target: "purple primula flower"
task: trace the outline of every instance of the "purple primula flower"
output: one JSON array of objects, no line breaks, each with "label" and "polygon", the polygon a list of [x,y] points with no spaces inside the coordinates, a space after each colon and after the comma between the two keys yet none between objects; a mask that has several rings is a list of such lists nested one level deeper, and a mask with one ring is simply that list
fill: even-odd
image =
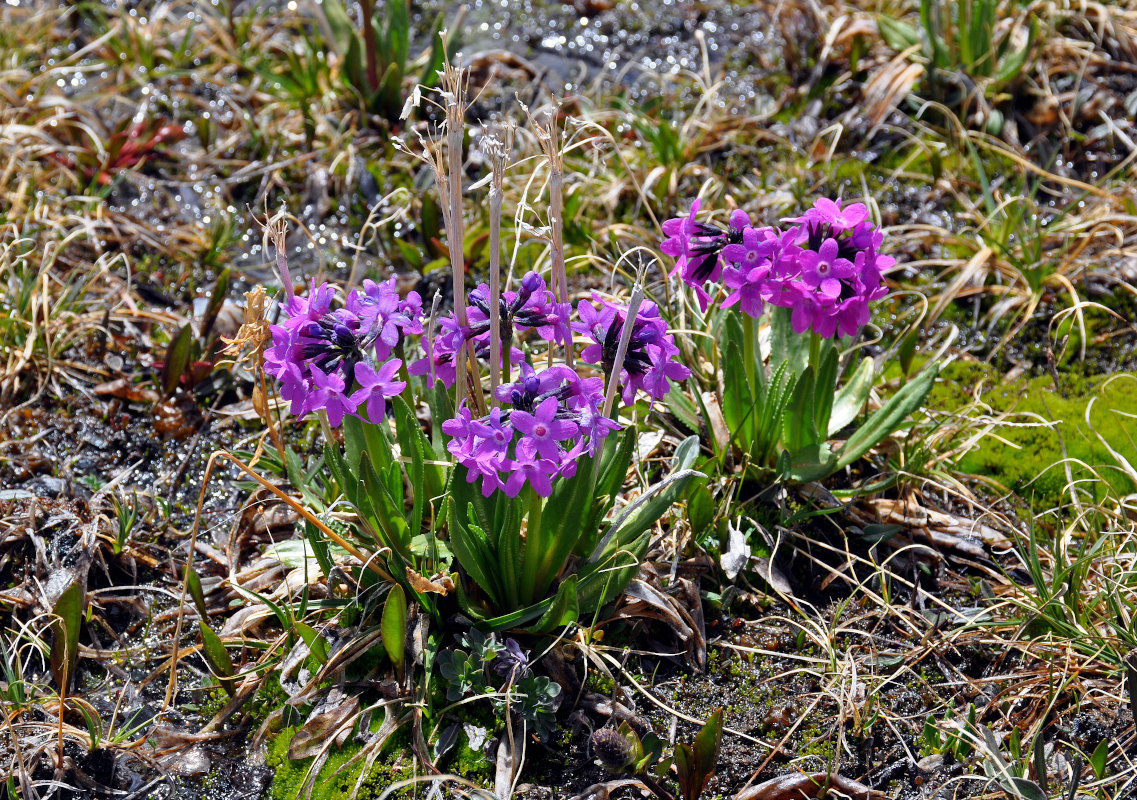
[{"label": "purple primula flower", "polygon": [[[346,415],[355,413],[360,405],[366,403],[369,410],[379,411],[384,403],[369,398],[392,396],[406,386],[400,381],[389,381],[402,361],[388,362],[394,350],[400,346],[404,335],[422,330],[417,317],[422,300],[413,292],[404,300],[399,299],[393,279],[382,285],[366,281],[364,293],[354,290],[347,296],[343,307],[332,309],[335,293],[329,285],[312,283],[307,297],[293,296],[282,302],[284,317],[281,324],[270,327],[274,345],[265,351],[265,371],[279,381],[281,397],[288,401],[293,414],[300,415],[318,410],[326,411],[329,423],[338,427]],[[384,374],[383,388],[361,381],[360,376],[366,376],[368,381]]]},{"label": "purple primula flower", "polygon": [[551,479],[559,470],[559,465],[554,461],[541,457],[534,442],[527,438],[518,442],[514,459],[510,465],[510,473],[504,484],[504,490],[507,496],[516,497],[527,482],[540,497],[549,497],[552,493]]},{"label": "purple primula flower", "polygon": [[514,410],[511,415],[511,421],[516,429],[525,435],[522,441],[531,441],[537,451],[543,458],[556,459],[559,454],[558,442],[572,438],[578,431],[577,423],[563,419],[556,419],[561,406],[555,396],[550,396],[541,401],[532,414],[521,410]]},{"label": "purple primula flower", "polygon": [[510,424],[510,417],[499,407],[494,407],[483,421],[473,421],[470,425],[470,431],[477,439],[478,443],[473,451],[476,456],[491,453],[497,455],[505,455],[513,438],[513,430]]},{"label": "purple primula flower", "polygon": [[671,275],[680,274],[683,281],[694,289],[702,311],[706,311],[711,299],[704,287],[707,282],[717,282],[721,277],[723,265],[722,252],[727,245],[742,243],[742,231],[749,226],[749,217],[739,209],[732,213],[729,226],[725,231],[713,225],[696,222],[695,217],[702,203],[696,198],[687,217],[672,218],[663,223],[663,232],[668,237],[661,245],[661,252],[676,259],[676,266]]},{"label": "purple primula flower", "polygon": [[345,415],[355,413],[356,405],[347,393],[345,380],[339,373],[326,374],[314,364],[310,366],[314,391],[310,394],[304,410],[310,411],[321,407],[326,410],[329,424],[333,427],[339,427]]},{"label": "purple primula flower", "polygon": [[[513,340],[515,330],[535,330],[538,336],[545,341],[566,345],[571,342],[571,328],[570,324],[571,306],[556,303],[552,293],[538,273],[531,271],[523,275],[519,291],[503,291],[499,298],[499,330],[503,347],[509,347]],[[490,326],[489,288],[486,284],[482,284],[469,293],[468,325],[465,334],[469,337],[488,337]]]},{"label": "purple primula flower", "polygon": [[817,251],[804,251],[799,258],[802,269],[802,280],[809,287],[830,298],[837,298],[842,292],[843,281],[851,280],[854,275],[854,267],[852,263],[838,255],[839,249],[836,239],[826,238]]},{"label": "purple primula flower", "polygon": [[841,199],[833,200],[823,197],[816,200],[813,207],[797,218],[792,218],[787,221],[810,226],[821,226],[831,229],[835,234],[853,230],[866,221],[868,217],[868,210],[864,203],[856,203],[843,208]]},{"label": "purple primula flower", "polygon": [[447,448],[466,469],[468,482],[480,479],[482,492],[487,497],[499,489],[515,497],[527,483],[542,498],[551,495],[553,479],[575,474],[577,460],[585,453],[594,454],[600,441],[618,427],[616,421],[602,417],[603,380],[599,378],[582,378],[571,368],[559,364],[537,373],[528,363],[522,365],[522,374],[516,382],[499,386],[496,396],[507,407],[495,407],[483,418],[475,420],[463,402],[455,418],[444,422],[441,429],[450,438]]},{"label": "purple primula flower", "polygon": [[407,334],[422,334],[421,315],[421,297],[412,291],[405,300],[398,296],[396,279],[393,277],[381,284],[365,279],[362,294],[354,290],[349,294],[345,307],[375,331],[375,342],[376,358],[381,361],[386,360]]},{"label": "purple primula flower", "polygon": [[[896,263],[894,259],[879,253],[884,238],[869,220],[868,208],[862,202],[843,206],[842,201],[820,198],[803,215],[786,221],[793,224],[784,230],[752,227],[744,213],[733,213],[727,231],[694,220],[700,206],[693,204],[690,216],[665,222],[664,231],[668,237],[661,249],[677,259],[676,268],[695,289],[704,310],[709,297],[702,287],[705,280],[717,280],[722,263],[721,280],[729,292],[722,307],[739,306],[743,313],[758,318],[767,304],[790,309],[793,328],[800,333],[810,330],[825,338],[854,335],[870,320],[869,304],[887,295],[882,274]],[[586,347],[586,361],[603,347]],[[589,318],[589,328],[609,321]],[[658,377],[646,381],[651,386],[663,385]]]},{"label": "purple primula flower", "polygon": [[[643,389],[654,401],[663,397],[670,389],[670,380],[683,380],[690,375],[688,368],[674,360],[679,352],[665,322],[660,315],[657,305],[646,300],[638,310],[626,351],[619,380],[622,388],[622,399],[625,404],[633,404],[637,390]],[[628,310],[627,306],[611,302],[594,295],[593,301],[601,303],[598,310],[589,300],[578,303],[578,322],[575,327],[594,341],[581,352],[581,359],[587,363],[600,364],[607,376],[612,377],[620,339]]]},{"label": "purple primula flower", "polygon": [[350,396],[357,408],[366,405],[367,419],[376,424],[384,419],[387,399],[399,395],[406,387],[406,381],[394,379],[403,363],[397,358],[384,362],[378,371],[364,361],[355,366],[355,379],[361,388]]}]

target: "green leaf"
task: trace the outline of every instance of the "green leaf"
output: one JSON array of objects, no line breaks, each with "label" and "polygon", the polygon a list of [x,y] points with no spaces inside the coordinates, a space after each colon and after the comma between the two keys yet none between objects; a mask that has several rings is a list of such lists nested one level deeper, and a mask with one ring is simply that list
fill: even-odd
[{"label": "green leaf", "polygon": [[[458,498],[453,495],[449,504],[448,525],[451,545],[458,563],[474,581],[490,598],[496,606],[500,601],[500,590],[494,578],[495,573],[494,568],[495,560],[483,530],[473,522],[475,512],[469,503],[465,512],[458,511]],[[465,475],[458,475],[452,483],[456,486],[464,481]],[[459,467],[455,472],[464,472],[464,468]]]},{"label": "green leaf", "polygon": [[820,480],[832,474],[835,469],[836,457],[826,443],[807,445],[791,453],[787,453],[789,460],[788,470],[790,480],[797,482],[807,482]]},{"label": "green leaf", "polygon": [[327,641],[312,626],[300,621],[295,621],[294,627],[300,637],[309,648],[311,655],[322,665],[327,663],[329,655],[329,650]]},{"label": "green leaf", "polygon": [[199,616],[203,620],[208,620],[208,612],[200,579],[195,570],[187,562],[184,572],[184,576],[188,590]]},{"label": "green leaf", "polygon": [[1103,738],[1090,756],[1089,763],[1094,773],[1096,779],[1100,780],[1105,777],[1109,753],[1109,738]]},{"label": "green leaf", "polygon": [[913,46],[920,44],[921,38],[919,31],[912,26],[899,20],[881,14],[877,19],[878,29],[882,37],[888,46],[897,51],[903,51]]},{"label": "green leaf", "polygon": [[220,272],[211,295],[202,324],[202,340],[208,340],[218,315],[227,297],[230,283],[230,268],[226,267]]},{"label": "green leaf", "polygon": [[831,340],[824,340],[821,344],[819,362],[817,369],[812,404],[814,412],[814,429],[818,435],[817,442],[827,438],[837,387],[839,361],[837,349]]},{"label": "green leaf", "polygon": [[703,478],[707,476],[693,470],[683,470],[667,477],[647,490],[622,510],[613,521],[606,534],[593,551],[588,560],[595,563],[607,552],[614,549],[619,549],[655,524],[682,493],[690,481],[696,478]]},{"label": "green leaf", "polygon": [[384,604],[381,621],[381,635],[383,646],[401,679],[405,668],[405,647],[408,611],[407,599],[402,587],[396,584],[392,587]]},{"label": "green leaf", "polygon": [[[576,548],[583,535],[592,515],[587,513],[564,513],[569,510],[590,509],[596,493],[593,481],[594,468],[592,458],[582,457],[578,462],[576,474],[570,478],[562,478],[554,483],[552,495],[543,502],[545,510],[541,515],[540,536],[528,536],[523,548],[536,547],[542,550],[534,575],[521,574],[521,586],[532,586],[534,592],[530,597],[534,599],[543,596],[560,572],[568,557]],[[527,562],[523,555],[522,564]]]},{"label": "green leaf", "polygon": [[391,62],[398,67],[400,74],[404,72],[409,53],[410,41],[410,16],[407,0],[388,0],[387,7],[389,45]]},{"label": "green leaf", "polygon": [[1010,775],[1009,780],[1010,786],[1005,788],[1010,789],[1010,793],[1025,800],[1051,800],[1035,782],[1028,779]]},{"label": "green leaf", "polygon": [[748,380],[743,354],[743,330],[735,315],[730,315],[723,329],[722,369],[723,385],[722,411],[724,420],[733,440],[737,442],[753,442],[757,432],[756,406],[762,405],[761,387],[752,387]]},{"label": "green leaf", "polygon": [[1034,45],[1037,33],[1037,21],[1032,17],[1029,24],[1028,39],[1023,47],[1000,60],[994,84],[999,87],[1013,80],[1021,72]]},{"label": "green leaf", "polygon": [[50,652],[50,668],[60,692],[67,692],[73,677],[78,658],[78,640],[85,607],[85,592],[78,583],[73,583],[61,593],[52,610],[53,616],[51,625],[52,641]]},{"label": "green leaf", "polygon": [[700,482],[692,484],[687,494],[686,512],[691,530],[697,533],[707,530],[714,521],[714,501],[710,490],[705,483]]},{"label": "green leaf", "polygon": [[699,436],[691,435],[682,441],[676,448],[671,461],[671,470],[673,472],[691,468],[699,454],[700,450]]},{"label": "green leaf", "polygon": [[554,599],[548,609],[534,625],[526,630],[535,633],[546,633],[573,623],[578,619],[579,609],[576,576],[571,576],[561,583]]},{"label": "green leaf", "polygon": [[881,441],[896,431],[908,416],[920,407],[933,386],[937,373],[937,367],[930,367],[896,392],[889,401],[865,421],[845,443],[839,452],[835,469],[841,469],[853,463]]},{"label": "green leaf", "polygon": [[854,373],[836,394],[827,429],[828,436],[833,436],[853,421],[860,412],[868,398],[872,388],[874,367],[872,358],[866,357],[860,363]]},{"label": "green leaf", "polygon": [[724,718],[723,708],[719,706],[708,718],[694,740],[694,756],[696,769],[701,778],[699,793],[701,794],[707,783],[714,774],[719,754],[723,730]]},{"label": "green leaf", "polygon": [[332,35],[332,40],[328,43],[341,57],[347,52],[352,41],[358,39],[355,23],[348,15],[344,5],[338,0],[323,0],[316,7],[321,9]]},{"label": "green leaf", "polygon": [[699,782],[693,749],[687,744],[680,743],[675,745],[673,756],[677,774],[677,780],[682,797],[686,800],[697,800],[702,788],[695,788]]},{"label": "green leaf", "polygon": [[770,317],[770,362],[771,367],[785,363],[791,375],[801,375],[809,363],[809,352],[811,344],[811,335],[798,334],[793,330],[791,309],[775,306]]},{"label": "green leaf", "polygon": [[217,635],[203,620],[199,620],[199,628],[203,641],[203,655],[226,693],[232,696],[235,690],[235,685],[232,677],[236,671],[233,663],[225,647]]},{"label": "green leaf", "polygon": [[377,112],[387,119],[396,118],[401,112],[403,102],[402,93],[402,83],[403,73],[399,65],[391,63],[381,79],[380,84],[370,104],[373,111]]},{"label": "green leaf", "polygon": [[364,61],[364,48],[360,37],[354,34],[346,43],[346,47],[343,57],[343,75],[351,89],[355,90],[361,97],[368,99],[371,94]]},{"label": "green leaf", "polygon": [[793,453],[819,443],[818,431],[815,427],[815,410],[813,406],[815,395],[815,374],[812,366],[807,366],[798,379],[791,395],[787,411],[783,418],[783,441],[785,449]]},{"label": "green leaf", "polygon": [[181,378],[187,371],[192,359],[192,347],[194,343],[192,327],[188,323],[180,328],[168,347],[162,373],[162,387],[165,395],[171,395],[177,387]]},{"label": "green leaf", "polygon": [[396,420],[396,433],[403,458],[412,500],[412,510],[409,525],[411,536],[416,535],[421,531],[424,503],[427,492],[425,484],[425,460],[428,443],[424,446],[424,438],[417,420],[401,397],[396,396],[392,402]]}]

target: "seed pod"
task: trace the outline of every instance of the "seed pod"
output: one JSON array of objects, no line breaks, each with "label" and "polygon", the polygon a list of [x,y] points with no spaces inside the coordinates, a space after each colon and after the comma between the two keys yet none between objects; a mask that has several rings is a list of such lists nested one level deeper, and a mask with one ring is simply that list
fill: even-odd
[{"label": "seed pod", "polygon": [[613,728],[602,728],[593,732],[591,739],[592,748],[601,764],[613,772],[622,772],[628,765],[632,756],[632,747],[628,739]]}]

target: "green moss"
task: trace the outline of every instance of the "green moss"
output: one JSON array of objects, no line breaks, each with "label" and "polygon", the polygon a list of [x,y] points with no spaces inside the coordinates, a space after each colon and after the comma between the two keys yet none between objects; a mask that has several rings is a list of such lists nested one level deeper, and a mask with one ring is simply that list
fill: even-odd
[{"label": "green moss", "polygon": [[460,734],[454,755],[452,767],[456,774],[475,783],[486,785],[491,777],[491,766],[489,761],[481,750],[471,749],[465,730]]},{"label": "green moss", "polygon": [[[369,800],[377,797],[390,785],[413,776],[413,761],[406,748],[393,741],[386,748],[389,752],[370,768],[357,793],[355,787],[363,768],[363,761],[347,765],[360,750],[360,745],[350,741],[341,748],[333,746],[328,758],[319,771],[313,784],[310,796],[313,800]],[[265,764],[276,769],[269,796],[275,800],[296,800],[305,796],[303,789],[314,759],[291,760],[288,756],[288,749],[297,728],[286,728],[270,742]],[[409,787],[392,797],[412,797],[413,790]]]},{"label": "green moss", "polygon": [[[1034,497],[1036,505],[1047,507],[1058,503],[1068,482],[1062,462],[1064,445],[1074,481],[1089,479],[1095,470],[1116,492],[1127,493],[1135,488],[1095,432],[1131,463],[1137,463],[1137,421],[1122,414],[1137,409],[1137,378],[1127,375],[1111,379],[1066,376],[1057,392],[1050,377],[1025,378],[1001,384],[999,373],[983,364],[949,364],[927,401],[928,407],[948,411],[963,407],[974,387],[982,381],[988,386],[981,398],[995,413],[1012,412],[1012,422],[1035,424],[1017,427],[998,427],[957,463],[962,472],[989,477],[1025,497]],[[1080,484],[1085,489],[1101,496],[1106,487],[1093,480]],[[1084,415],[1091,399],[1094,403],[1089,426]]]},{"label": "green moss", "polygon": [[597,693],[604,696],[611,696],[615,689],[615,683],[612,678],[595,669],[591,669],[584,683],[586,689]]}]

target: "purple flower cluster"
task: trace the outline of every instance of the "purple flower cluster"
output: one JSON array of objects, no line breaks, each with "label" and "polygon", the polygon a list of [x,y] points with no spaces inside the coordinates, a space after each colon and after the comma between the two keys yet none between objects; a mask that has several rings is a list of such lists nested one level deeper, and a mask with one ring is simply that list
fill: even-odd
[{"label": "purple flower cluster", "polygon": [[[614,376],[618,349],[629,308],[596,296],[577,305],[558,302],[536,271],[524,275],[516,291],[502,291],[497,309],[501,348],[491,354],[490,293],[484,283],[469,293],[465,325],[452,313],[438,319],[430,334],[421,336],[422,357],[406,365],[408,374],[425,377],[427,385],[454,386],[462,353],[468,346],[479,360],[502,359],[505,378],[495,391],[493,409],[477,419],[463,400],[454,418],[441,423],[451,452],[488,496],[499,489],[514,497],[528,484],[541,496],[550,496],[554,478],[574,475],[579,456],[594,455],[598,445],[618,424],[604,414],[606,379],[579,373],[570,366],[556,365],[536,372],[519,346],[520,332],[552,348],[572,349],[574,332],[592,339],[580,355],[583,362],[600,365],[607,378],[618,380],[624,403],[631,404],[642,389],[653,401],[667,394],[671,382],[687,378],[690,371],[676,359],[680,353],[655,303],[643,302],[631,324],[630,337],[619,374]],[[415,292],[400,300],[393,279],[385,283],[365,282],[363,289],[350,292],[341,306],[334,308],[336,295],[326,284],[312,285],[307,297],[293,296],[284,301],[284,323],[272,327],[273,346],[265,352],[266,372],[281,381],[281,392],[296,416],[323,409],[333,427],[352,414],[376,423],[384,418],[387,401],[407,387],[399,377],[403,341],[409,335],[423,335],[422,300]]]},{"label": "purple flower cluster", "polygon": [[[503,352],[508,352],[510,365],[524,362],[524,354],[513,345],[516,331],[535,330],[537,336],[548,342],[568,346],[571,342],[571,306],[555,302],[554,296],[538,273],[531,271],[523,276],[519,291],[502,292],[499,299],[499,328]],[[439,320],[440,329],[432,341],[423,340],[425,356],[409,365],[408,373],[427,377],[428,386],[433,387],[435,381],[440,381],[449,389],[456,379],[456,355],[469,341],[473,342],[475,355],[484,359],[490,358],[490,294],[487,284],[482,284],[468,294],[467,326],[460,325],[453,313]]]},{"label": "purple flower cluster", "polygon": [[[676,360],[679,351],[655,303],[644,301],[636,314],[619,378],[623,402],[628,405],[633,404],[637,390],[642,390],[652,398],[652,402],[665,396],[670,389],[670,381],[685,380],[690,374],[689,369]],[[578,321],[574,323],[574,329],[589,336],[593,343],[585,348],[581,354],[582,361],[601,365],[606,375],[610,378],[614,369],[619,344],[629,309],[624,305],[605,300],[594,294],[592,302],[581,300],[577,307]]]},{"label": "purple flower cluster", "polygon": [[667,236],[661,251],[676,258],[676,272],[695,290],[704,311],[710,300],[704,284],[721,280],[729,291],[723,307],[738,305],[743,312],[755,318],[761,315],[766,304],[792,309],[792,327],[798,334],[810,330],[825,338],[855,335],[870,319],[869,304],[887,295],[882,275],[896,260],[879,252],[884,236],[868,221],[868,209],[860,203],[842,207],[841,201],[820,198],[803,216],[787,220],[788,228],[752,227],[744,212],[735,211],[726,230],[694,221],[701,201],[693,201],[689,216],[667,220],[662,228]]},{"label": "purple flower cluster", "polygon": [[443,423],[442,431],[452,438],[447,448],[467,470],[469,483],[481,478],[481,489],[485,497],[500,489],[515,498],[527,483],[543,498],[551,495],[553,478],[575,475],[577,460],[584,453],[594,454],[601,440],[619,427],[616,422],[603,416],[604,382],[599,378],[583,378],[570,367],[558,364],[536,373],[528,364],[523,364],[521,380],[497,387],[496,399],[508,405],[492,408],[486,416],[475,419],[465,403],[460,407],[456,417]]},{"label": "purple flower cluster", "polygon": [[387,399],[400,393],[407,384],[395,378],[403,361],[391,357],[405,335],[421,333],[422,299],[414,292],[400,299],[393,279],[383,283],[364,281],[363,289],[350,292],[343,306],[333,310],[335,291],[325,283],[317,286],[313,280],[308,297],[292,296],[283,303],[284,323],[271,326],[273,346],[265,351],[265,372],[281,381],[281,397],[290,403],[291,412],[298,416],[317,410],[325,410],[330,424],[338,427],[346,415],[357,415],[361,407],[369,421],[378,422],[385,415]]}]

